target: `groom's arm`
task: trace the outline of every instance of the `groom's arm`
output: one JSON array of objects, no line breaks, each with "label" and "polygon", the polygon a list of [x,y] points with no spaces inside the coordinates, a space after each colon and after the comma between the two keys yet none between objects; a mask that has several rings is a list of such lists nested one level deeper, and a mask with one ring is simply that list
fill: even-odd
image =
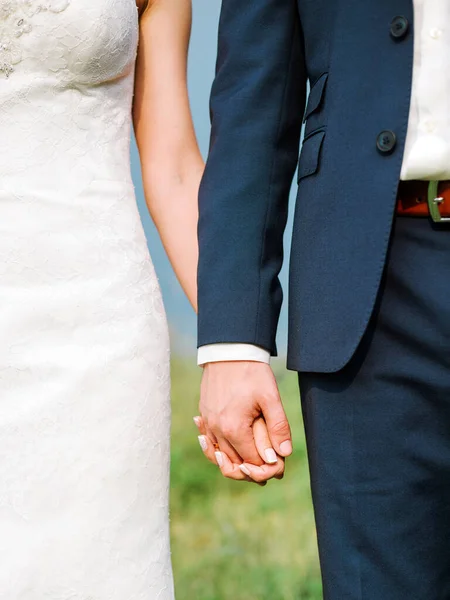
[{"label": "groom's arm", "polygon": [[216,75],[211,96],[212,133],[209,157],[200,190],[199,203],[200,216],[198,230],[200,254],[198,274],[198,299],[199,305],[198,346],[222,343],[242,343],[257,346],[272,354],[276,353],[275,338],[282,298],[278,275],[283,261],[283,234],[286,223],[289,191],[297,161],[300,131],[306,93],[306,75],[304,63],[302,38],[295,0],[223,0],[219,29],[219,47]]},{"label": "groom's arm", "polygon": [[[290,430],[272,372],[266,363],[270,353],[276,354],[275,338],[282,298],[278,276],[283,260],[283,233],[286,225],[289,190],[297,162],[300,132],[306,93],[306,71],[303,52],[303,40],[297,10],[297,0],[223,0],[219,31],[219,49],[216,74],[211,97],[212,134],[209,157],[200,189],[198,235],[199,239],[198,300],[199,311],[198,344],[203,361],[211,363],[211,350],[219,351],[222,361],[206,365],[203,373],[200,408],[207,435],[218,442],[220,451],[215,458],[206,446],[205,455],[219,464],[224,475],[236,479],[250,478],[259,482],[284,475],[284,461],[279,457],[275,464],[261,464],[268,461],[266,449],[271,445],[280,457],[287,457],[292,451]],[[260,415],[267,427],[266,436],[255,441],[252,424]],[[257,362],[248,356],[247,351],[264,352],[264,361]]]}]

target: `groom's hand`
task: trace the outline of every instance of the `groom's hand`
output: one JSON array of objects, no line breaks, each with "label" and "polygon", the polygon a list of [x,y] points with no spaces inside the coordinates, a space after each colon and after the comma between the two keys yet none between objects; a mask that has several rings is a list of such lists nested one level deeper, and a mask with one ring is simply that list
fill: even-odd
[{"label": "groom's hand", "polygon": [[[282,478],[284,471],[284,458],[292,454],[292,444],[290,428],[282,404],[275,378],[269,364],[247,361],[228,362],[209,363],[204,368],[201,390],[200,410],[206,435],[203,445],[211,445],[211,441],[217,443],[219,451],[214,456],[225,476],[234,479],[250,479],[259,483],[263,483],[273,477]],[[211,448],[207,448],[205,454],[210,458]]]}]

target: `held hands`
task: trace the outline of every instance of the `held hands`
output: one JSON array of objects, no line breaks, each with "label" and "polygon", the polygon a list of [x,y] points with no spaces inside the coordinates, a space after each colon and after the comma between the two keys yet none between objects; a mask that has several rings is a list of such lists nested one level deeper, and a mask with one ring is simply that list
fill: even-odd
[{"label": "held hands", "polygon": [[222,474],[230,479],[251,481],[264,485],[271,478],[281,479],[284,475],[285,458],[292,453],[292,444],[290,428],[284,411],[274,375],[268,364],[248,361],[209,363],[204,368],[201,389],[200,410],[201,416],[194,419],[200,433],[199,441],[204,453],[209,460],[220,467]]}]

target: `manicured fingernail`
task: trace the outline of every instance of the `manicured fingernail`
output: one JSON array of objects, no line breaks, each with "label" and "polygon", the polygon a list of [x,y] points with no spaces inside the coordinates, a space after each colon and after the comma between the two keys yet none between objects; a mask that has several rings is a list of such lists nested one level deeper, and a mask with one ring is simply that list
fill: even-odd
[{"label": "manicured fingernail", "polygon": [[242,464],[238,466],[244,474],[248,476],[251,476],[250,470],[245,466],[247,465]]},{"label": "manicured fingernail", "polygon": [[202,435],[201,434],[198,438],[200,445],[203,451],[206,451],[208,447],[206,436]]},{"label": "manicured fingernail", "polygon": [[215,456],[219,467],[222,467],[223,465],[223,460],[222,453],[217,451],[216,453],[215,451]]},{"label": "manicured fingernail", "polygon": [[275,451],[271,448],[269,448],[265,450],[266,463],[272,464],[277,463],[277,457]]},{"label": "manicured fingernail", "polygon": [[288,440],[280,444],[280,449],[282,454],[286,456],[291,454],[293,450],[291,441]]},{"label": "manicured fingernail", "polygon": [[197,417],[193,417],[193,420],[196,426],[199,427],[200,427],[200,422],[201,424],[200,417],[195,416]]}]

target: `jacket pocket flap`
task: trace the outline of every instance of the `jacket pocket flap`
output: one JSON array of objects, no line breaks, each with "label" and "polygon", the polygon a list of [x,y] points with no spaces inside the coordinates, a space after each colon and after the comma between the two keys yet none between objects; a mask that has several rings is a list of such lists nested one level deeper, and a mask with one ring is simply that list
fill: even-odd
[{"label": "jacket pocket flap", "polygon": [[314,174],[318,169],[320,153],[325,134],[324,129],[311,133],[308,137],[304,139],[300,155],[298,167],[298,175],[297,182],[304,177]]},{"label": "jacket pocket flap", "polygon": [[326,84],[328,77],[328,73],[325,73],[320,76],[312,86],[309,95],[307,105],[305,111],[303,122],[305,122],[310,115],[320,107],[324,94]]}]

